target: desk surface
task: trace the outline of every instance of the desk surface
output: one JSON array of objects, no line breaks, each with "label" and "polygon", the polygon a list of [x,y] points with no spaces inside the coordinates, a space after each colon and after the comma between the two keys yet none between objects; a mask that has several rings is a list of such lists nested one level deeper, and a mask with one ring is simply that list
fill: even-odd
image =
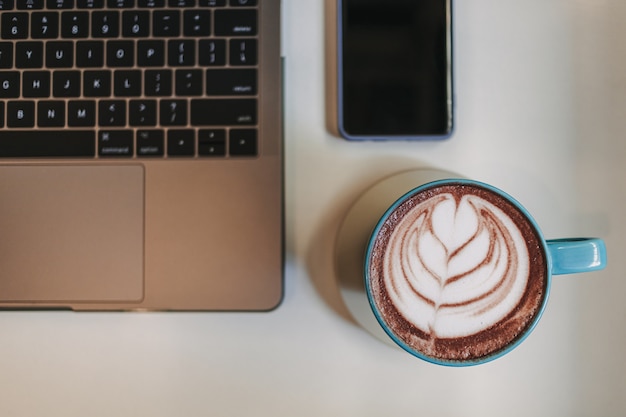
[{"label": "desk surface", "polygon": [[[626,3],[621,0],[540,0],[512,1],[486,0],[458,1],[455,5],[456,132],[450,140],[438,143],[349,143],[331,135],[325,128],[324,1],[284,0],[284,49],[286,56],[286,183],[287,235],[286,294],[281,308],[266,314],[217,314],[5,312],[0,315],[0,415],[5,416],[300,416],[371,416],[417,414],[443,416],[523,416],[530,415],[605,416],[626,414],[626,362],[623,355],[626,338],[625,222],[622,208],[626,205],[626,116]],[[555,279],[548,308],[535,332],[514,352],[491,363],[466,369],[449,369],[428,364],[377,341],[347,320],[337,292],[332,263],[333,241],[342,215],[362,190],[386,175],[423,165],[442,168],[491,183],[510,192],[534,214],[547,237],[596,235],[605,238],[609,251],[609,266],[605,271]]]}]

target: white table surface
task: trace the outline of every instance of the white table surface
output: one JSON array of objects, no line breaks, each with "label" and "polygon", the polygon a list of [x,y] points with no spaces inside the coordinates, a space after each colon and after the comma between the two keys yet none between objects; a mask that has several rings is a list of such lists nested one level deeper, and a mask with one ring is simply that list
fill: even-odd
[{"label": "white table surface", "polygon": [[[456,133],[450,140],[438,143],[348,143],[327,132],[325,114],[324,0],[284,0],[284,51],[286,55],[286,291],[281,307],[270,313],[132,313],[0,312],[0,416],[177,416],[387,416],[410,415],[447,416],[626,416],[626,254],[624,213],[626,187],[626,3],[622,0],[457,0],[455,6]],[[333,240],[342,215],[362,190],[381,178],[401,170],[424,166],[443,168],[502,187],[523,203],[534,215],[547,237],[600,236],[606,240],[610,262],[606,271],[555,278],[548,307],[535,332],[514,352],[489,364],[456,370],[429,364],[382,343],[347,320],[339,298],[332,263]]]}]

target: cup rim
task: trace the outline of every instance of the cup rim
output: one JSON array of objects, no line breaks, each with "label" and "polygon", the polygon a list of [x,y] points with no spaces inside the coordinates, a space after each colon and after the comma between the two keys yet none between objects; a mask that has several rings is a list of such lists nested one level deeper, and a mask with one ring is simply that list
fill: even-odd
[{"label": "cup rim", "polygon": [[[406,192],[391,205],[378,220],[372,232],[369,237],[365,254],[365,261],[363,275],[364,283],[369,304],[374,315],[380,326],[391,339],[401,348],[412,355],[430,363],[452,367],[465,367],[488,363],[509,353],[517,347],[533,332],[541,318],[546,307],[550,292],[552,281],[552,260],[549,254],[547,242],[537,222],[523,205],[508,193],[494,186],[480,181],[463,178],[445,178],[424,183]],[[376,238],[387,219],[399,206],[414,195],[428,189],[451,184],[458,184],[476,186],[498,194],[513,204],[522,214],[537,234],[546,262],[546,271],[544,287],[544,295],[537,313],[524,331],[506,346],[488,355],[479,358],[468,360],[446,360],[427,355],[411,347],[397,336],[386,324],[379,311],[373,298],[370,283],[370,259]]]}]

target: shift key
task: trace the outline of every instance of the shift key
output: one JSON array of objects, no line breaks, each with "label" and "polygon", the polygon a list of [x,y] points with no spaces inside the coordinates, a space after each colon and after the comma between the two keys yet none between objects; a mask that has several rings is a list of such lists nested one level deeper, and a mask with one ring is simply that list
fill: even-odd
[{"label": "shift key", "polygon": [[191,102],[191,124],[195,126],[212,126],[235,125],[244,126],[255,125],[257,122],[257,99],[193,99]]}]

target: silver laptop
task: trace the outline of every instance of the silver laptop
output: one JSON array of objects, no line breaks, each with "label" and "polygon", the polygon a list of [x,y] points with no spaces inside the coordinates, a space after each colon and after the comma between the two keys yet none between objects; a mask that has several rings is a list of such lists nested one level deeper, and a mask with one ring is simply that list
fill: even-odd
[{"label": "silver laptop", "polygon": [[0,308],[54,308],[78,310],[270,310],[280,303],[283,291],[283,236],[280,29],[280,0],[0,0]]}]

